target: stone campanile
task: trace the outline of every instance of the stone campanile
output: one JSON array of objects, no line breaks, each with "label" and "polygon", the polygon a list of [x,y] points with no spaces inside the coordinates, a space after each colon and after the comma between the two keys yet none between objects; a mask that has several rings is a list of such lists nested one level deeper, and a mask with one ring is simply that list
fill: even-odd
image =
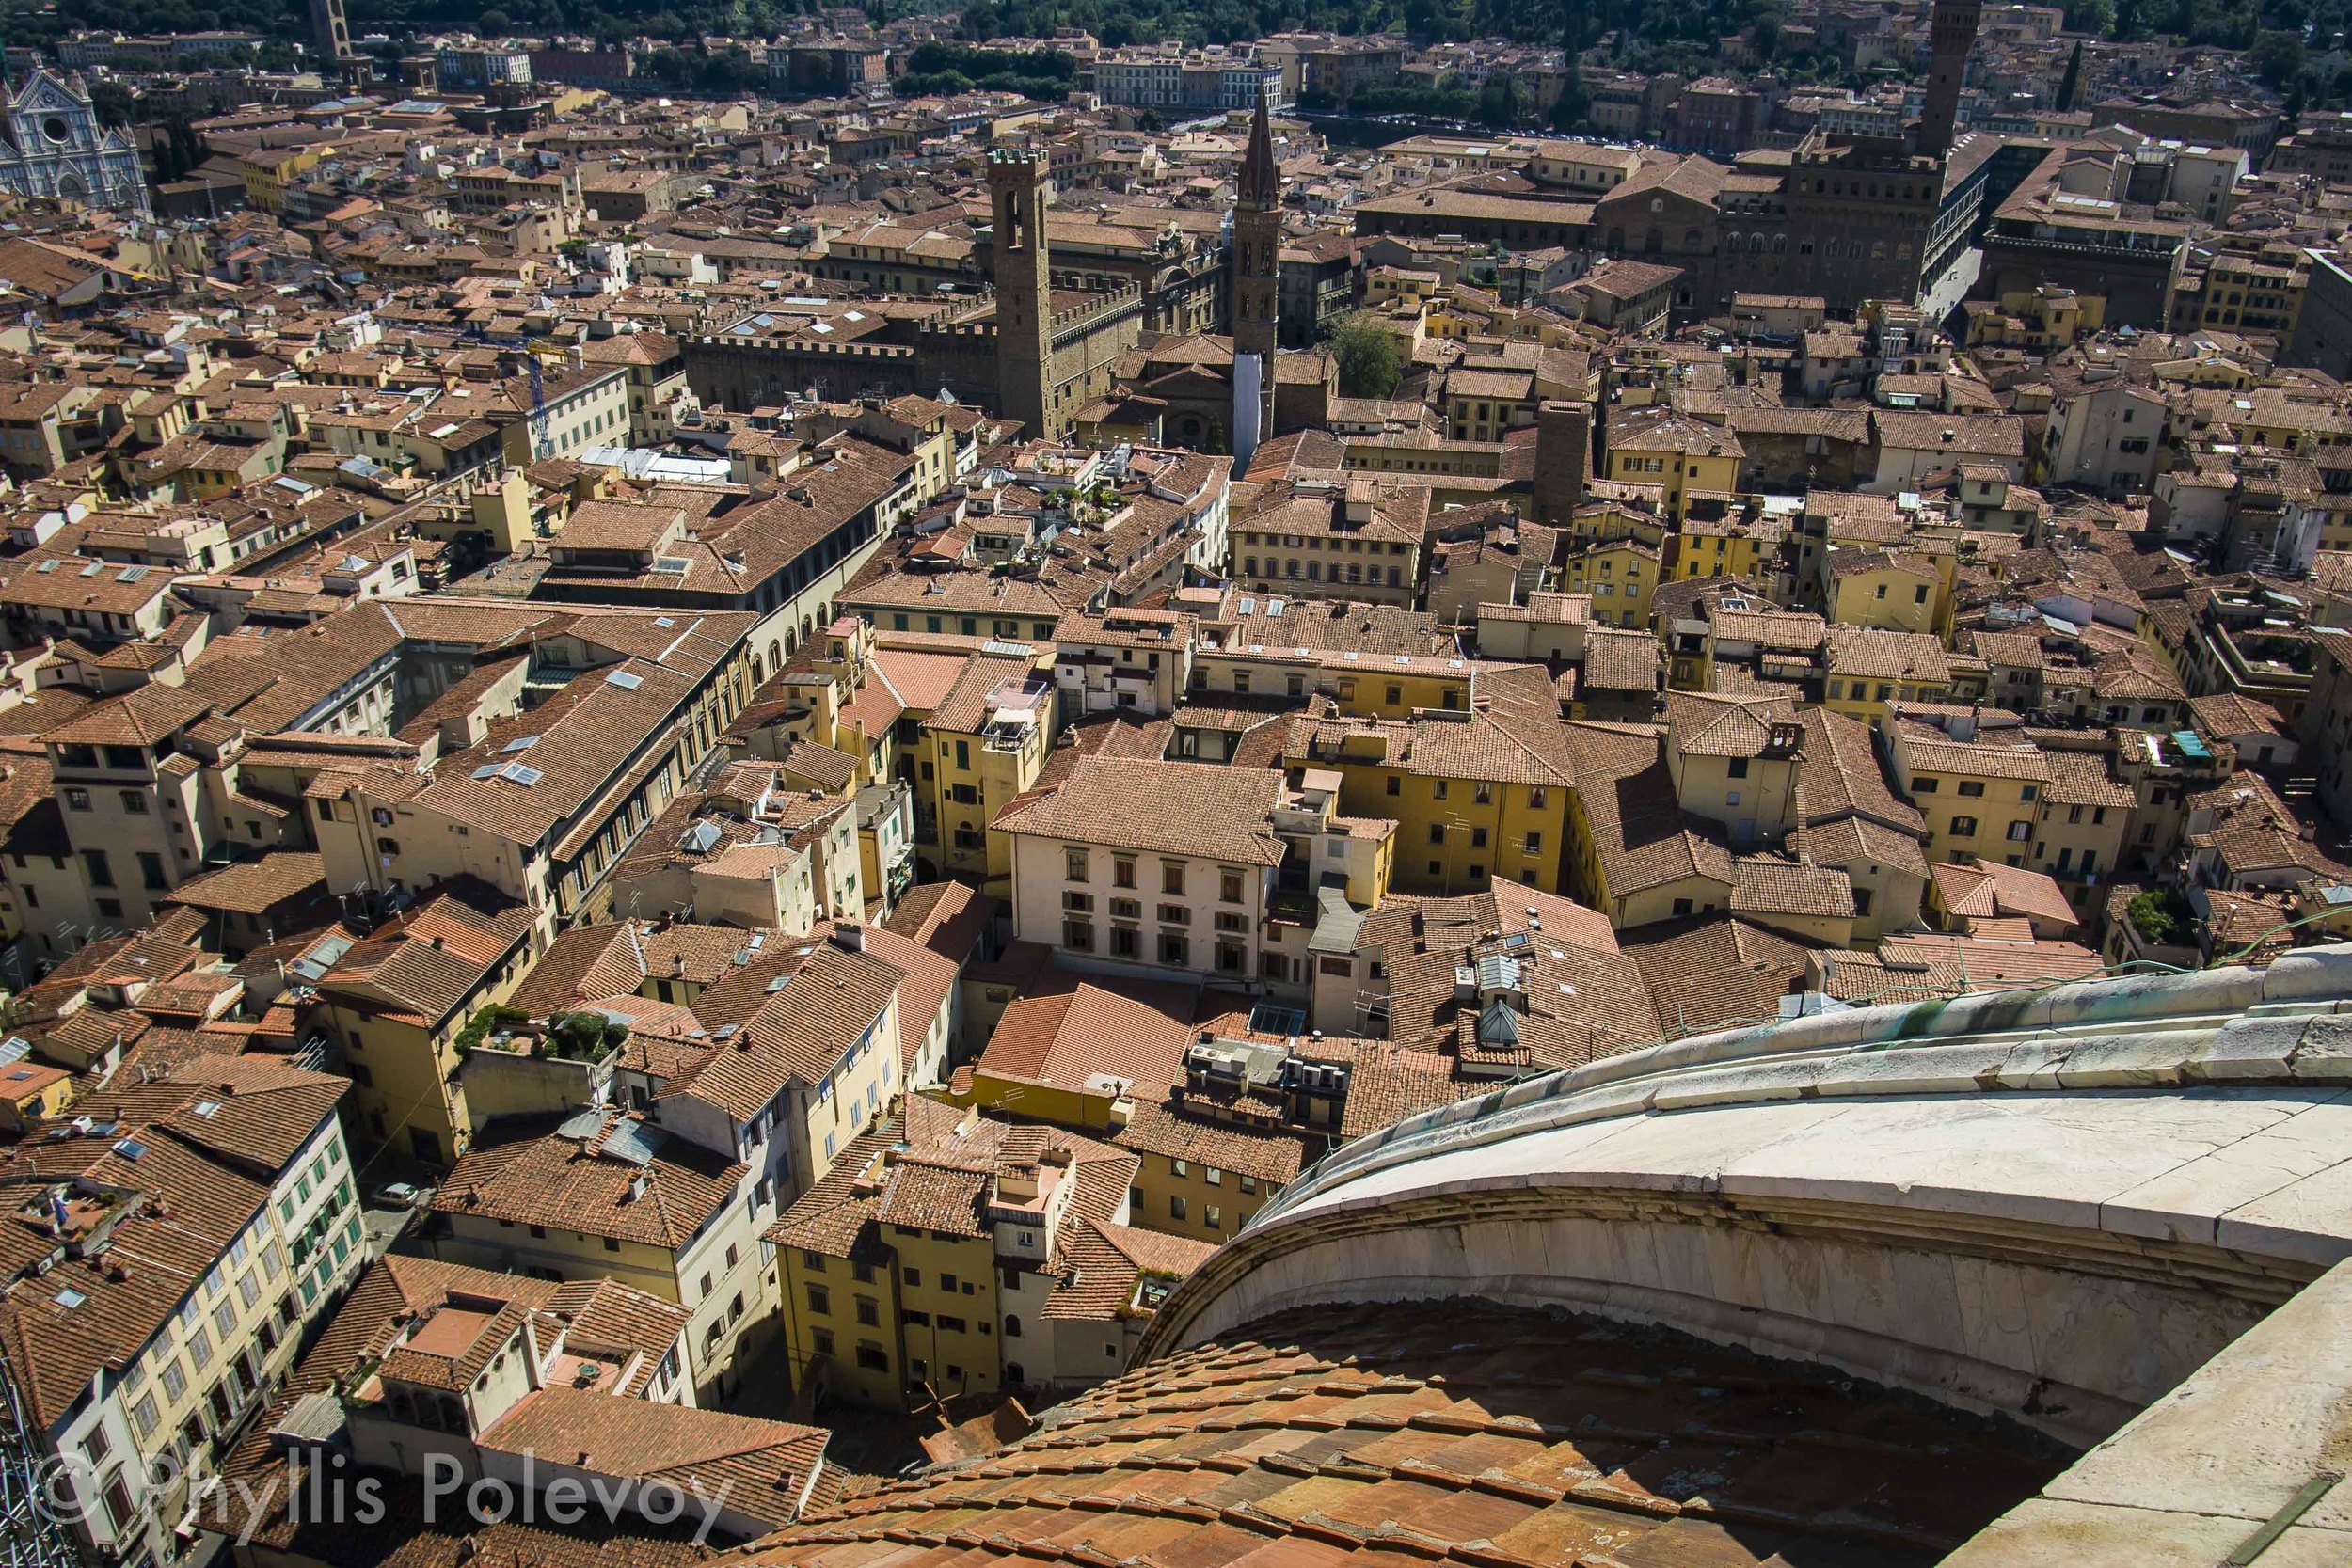
[{"label": "stone campanile", "polygon": [[1023,436],[1058,440],[1065,430],[1051,405],[1050,384],[1052,306],[1048,245],[1045,228],[1047,166],[1038,153],[1025,149],[994,149],[988,153],[988,176],[993,206],[993,254],[999,415],[1021,422]]},{"label": "stone campanile", "polygon": [[1281,181],[1273,148],[1267,106],[1262,94],[1253,112],[1249,139],[1240,171],[1232,228],[1232,335],[1235,356],[1233,445],[1237,474],[1257,442],[1271,433],[1279,317],[1279,256],[1281,235]]},{"label": "stone campanile", "polygon": [[1916,150],[1941,162],[1949,150],[1954,135],[1966,62],[1981,19],[1981,0],[1934,0],[1931,26],[1931,72],[1917,135]]}]

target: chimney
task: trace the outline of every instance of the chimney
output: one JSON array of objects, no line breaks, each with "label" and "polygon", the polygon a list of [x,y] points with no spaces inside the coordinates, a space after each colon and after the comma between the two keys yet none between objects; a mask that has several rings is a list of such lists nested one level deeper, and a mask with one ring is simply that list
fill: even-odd
[{"label": "chimney", "polygon": [[1533,513],[1535,522],[1558,526],[1567,525],[1583,499],[1591,464],[1592,406],[1587,404],[1546,400],[1538,413]]},{"label": "chimney", "polygon": [[851,952],[862,952],[864,945],[864,933],[862,925],[851,922],[836,922],[832,934],[833,942],[845,950]]}]

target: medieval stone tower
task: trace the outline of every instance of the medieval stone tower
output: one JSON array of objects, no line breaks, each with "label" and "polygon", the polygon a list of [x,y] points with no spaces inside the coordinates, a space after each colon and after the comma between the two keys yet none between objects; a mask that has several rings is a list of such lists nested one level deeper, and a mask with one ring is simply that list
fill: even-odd
[{"label": "medieval stone tower", "polygon": [[1048,372],[1051,361],[1052,299],[1045,223],[1047,166],[1038,152],[1022,149],[994,149],[988,154],[988,176],[993,206],[993,243],[999,415],[1021,421],[1024,436],[1060,439],[1066,423],[1052,406]]},{"label": "medieval stone tower", "polygon": [[[1281,231],[1280,178],[1273,149],[1268,113],[1263,95],[1254,109],[1248,144],[1240,172],[1233,219],[1232,338],[1235,356],[1234,451],[1237,472],[1258,440],[1271,434],[1279,311],[1279,257]],[[1242,358],[1254,356],[1254,376]],[[1255,419],[1244,404],[1254,399]]]},{"label": "medieval stone tower", "polygon": [[1956,127],[1959,103],[1967,58],[1980,22],[1981,0],[1935,0],[1931,22],[1931,64],[1915,150],[1942,161],[1950,149]]}]

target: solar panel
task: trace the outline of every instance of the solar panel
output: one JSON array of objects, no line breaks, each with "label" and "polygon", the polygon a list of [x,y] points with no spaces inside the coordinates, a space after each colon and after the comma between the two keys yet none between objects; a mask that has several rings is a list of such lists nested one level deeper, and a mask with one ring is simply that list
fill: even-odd
[{"label": "solar panel", "polygon": [[145,565],[131,565],[123,568],[118,575],[118,581],[123,583],[135,583],[142,579],[152,569]]}]

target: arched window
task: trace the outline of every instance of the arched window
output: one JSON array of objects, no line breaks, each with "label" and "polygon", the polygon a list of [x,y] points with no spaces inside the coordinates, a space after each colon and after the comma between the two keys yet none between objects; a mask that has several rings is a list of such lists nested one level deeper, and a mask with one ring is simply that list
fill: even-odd
[{"label": "arched window", "polygon": [[1625,245],[1623,228],[1613,228],[1609,230],[1606,248],[1613,254],[1622,252]]},{"label": "arched window", "polygon": [[1648,230],[1645,237],[1645,251],[1653,254],[1660,252],[1663,246],[1662,230],[1654,227]]},{"label": "arched window", "polygon": [[1026,1382],[1023,1365],[1016,1362],[1007,1362],[1004,1366],[1004,1380],[1009,1385],[1018,1385]]},{"label": "arched window", "polygon": [[1772,253],[1777,256],[1786,254],[1788,242],[1786,232],[1773,235]]},{"label": "arched window", "polygon": [[1023,1331],[1020,1318],[1013,1314],[1009,1314],[1004,1317],[1003,1327],[1003,1335],[1005,1338],[1021,1338]]},{"label": "arched window", "polygon": [[1761,231],[1749,235],[1749,249],[1752,254],[1762,254],[1765,247],[1765,239]]},{"label": "arched window", "polygon": [[1886,259],[1887,252],[1886,244],[1883,241],[1873,242],[1871,248],[1871,259],[1875,261],[1883,261]]},{"label": "arched window", "polygon": [[1835,258],[1842,255],[1842,244],[1840,239],[1833,236],[1827,240],[1825,247],[1825,254],[1829,257]]},{"label": "arched window", "polygon": [[1906,242],[1898,245],[1896,248],[1896,260],[1908,261],[1912,256],[1912,245]]},{"label": "arched window", "polygon": [[1694,228],[1686,230],[1681,246],[1685,252],[1696,253],[1702,248],[1703,243],[1701,231]]}]

